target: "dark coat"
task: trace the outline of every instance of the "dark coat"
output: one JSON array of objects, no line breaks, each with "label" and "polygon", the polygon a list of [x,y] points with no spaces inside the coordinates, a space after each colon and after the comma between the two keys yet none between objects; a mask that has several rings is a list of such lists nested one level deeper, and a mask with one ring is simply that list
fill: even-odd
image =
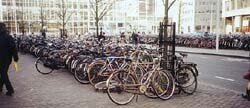
[{"label": "dark coat", "polygon": [[17,62],[18,60],[18,56],[16,46],[14,40],[10,35],[6,34],[0,34],[0,64],[1,68],[3,66],[10,65],[12,61],[12,57],[13,58],[15,59],[13,60]]}]

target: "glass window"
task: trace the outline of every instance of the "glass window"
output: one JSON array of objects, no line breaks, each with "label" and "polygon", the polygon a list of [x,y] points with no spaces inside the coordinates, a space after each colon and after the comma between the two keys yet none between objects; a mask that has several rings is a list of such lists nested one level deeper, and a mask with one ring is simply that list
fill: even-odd
[{"label": "glass window", "polygon": [[86,4],[84,4],[84,9],[87,9],[88,7],[88,5]]},{"label": "glass window", "polygon": [[88,14],[89,13],[85,11],[84,14],[85,15],[87,16]]},{"label": "glass window", "polygon": [[86,16],[84,16],[84,20],[88,20],[88,17]]},{"label": "glass window", "polygon": [[74,3],[73,6],[74,9],[78,8],[77,7],[77,3]]},{"label": "glass window", "polygon": [[231,5],[229,4],[232,4],[228,1],[226,1],[225,4],[225,11],[230,11],[231,9],[230,10]]},{"label": "glass window", "polygon": [[93,21],[94,19],[94,17],[90,17],[90,20]]},{"label": "glass window", "polygon": [[84,22],[84,26],[87,26],[89,24],[86,22]]},{"label": "glass window", "polygon": [[84,6],[81,2],[80,4],[80,9],[83,9],[84,7]]},{"label": "glass window", "polygon": [[94,26],[94,23],[92,22],[89,23],[91,24],[89,25]]}]

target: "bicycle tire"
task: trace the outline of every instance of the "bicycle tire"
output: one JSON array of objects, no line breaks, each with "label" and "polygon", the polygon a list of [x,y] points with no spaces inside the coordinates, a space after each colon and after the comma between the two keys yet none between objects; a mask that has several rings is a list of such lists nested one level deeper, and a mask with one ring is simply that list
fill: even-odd
[{"label": "bicycle tire", "polygon": [[174,78],[170,72],[163,70],[159,70],[159,71],[154,73],[153,78],[152,84],[156,94],[160,99],[164,100],[168,100],[173,96],[175,89],[175,83]]},{"label": "bicycle tire", "polygon": [[[153,99],[158,98],[158,97],[155,92],[154,87],[153,89],[152,84],[150,81],[151,84],[150,85],[146,90],[144,94],[146,97],[151,98]],[[142,84],[147,80],[149,73],[148,71],[147,73],[145,73],[141,79],[141,84]]]},{"label": "bicycle tire", "polygon": [[102,79],[98,74],[98,73],[102,68],[103,70],[103,68],[105,64],[105,62],[103,61],[94,61],[96,62],[92,62],[89,66],[87,73],[88,73],[88,78],[90,82],[91,85],[93,86],[97,83],[101,81],[102,81]]},{"label": "bicycle tire", "polygon": [[107,81],[100,81],[102,82],[98,82],[97,85],[96,83],[94,87],[96,91],[100,91],[105,92],[107,91],[107,86],[106,85]]},{"label": "bicycle tire", "polygon": [[190,95],[191,94],[192,94],[196,91],[198,83],[197,81],[197,77],[193,70],[194,69],[189,68],[191,67],[186,66],[185,67],[181,67],[177,72],[176,75],[177,81],[183,92]]},{"label": "bicycle tire", "polygon": [[[125,70],[119,70],[111,74],[106,83],[107,89],[107,94],[110,100],[114,103],[118,105],[125,105],[131,102],[137,94],[132,92],[129,92],[129,90],[126,90],[126,84],[129,85],[134,85],[138,84],[134,77]],[[124,94],[127,93],[129,94]],[[124,97],[126,98],[123,98]]]},{"label": "bicycle tire", "polygon": [[40,57],[36,60],[35,65],[36,69],[39,73],[43,74],[47,74],[52,73],[54,69],[44,66],[47,64],[45,63],[49,61],[46,61],[46,59],[42,57]]},{"label": "bicycle tire", "polygon": [[84,84],[89,84],[90,82],[88,78],[87,72],[85,68],[87,64],[88,63],[80,63],[78,64],[77,65],[74,73],[74,77],[79,83]]}]

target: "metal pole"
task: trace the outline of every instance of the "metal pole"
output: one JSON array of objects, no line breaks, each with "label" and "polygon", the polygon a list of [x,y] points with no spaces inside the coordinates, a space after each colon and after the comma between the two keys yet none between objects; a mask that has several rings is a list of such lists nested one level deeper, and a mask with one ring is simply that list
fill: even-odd
[{"label": "metal pole", "polygon": [[181,19],[182,5],[182,0],[179,0],[179,7],[178,20],[178,33],[180,34],[181,33],[181,29],[180,24],[181,26],[180,22],[181,24]]},{"label": "metal pole", "polygon": [[213,1],[211,1],[211,5],[210,14],[210,33],[214,32],[212,31],[213,27]]},{"label": "metal pole", "polygon": [[168,61],[167,54],[168,54],[167,50],[168,52],[168,43],[167,45],[168,32],[167,28],[168,22],[168,0],[165,0],[165,11],[164,24],[163,23],[164,29],[163,28],[164,32],[164,39],[163,37],[164,42],[162,43],[164,43],[163,58],[165,59],[165,63],[162,65],[164,65],[163,68],[167,70],[168,66],[167,68],[167,64],[166,61]]},{"label": "metal pole", "polygon": [[219,25],[220,19],[220,0],[217,0],[217,20],[216,18],[217,23],[216,28],[217,28],[216,35],[216,52],[220,51],[219,50],[219,35],[220,29]]},{"label": "metal pole", "polygon": [[164,32],[164,51],[163,56],[166,57],[166,52],[167,54],[166,50],[167,52],[167,43],[166,43],[168,35],[167,29],[168,21],[168,0],[165,0],[165,11],[164,24],[164,29],[165,27]]}]

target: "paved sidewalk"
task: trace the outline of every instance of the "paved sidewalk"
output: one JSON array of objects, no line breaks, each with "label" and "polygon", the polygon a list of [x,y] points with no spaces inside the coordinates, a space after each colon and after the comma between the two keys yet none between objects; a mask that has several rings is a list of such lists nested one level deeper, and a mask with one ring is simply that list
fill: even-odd
[{"label": "paved sidewalk", "polygon": [[[221,56],[234,57],[238,58],[242,58],[249,59],[250,53],[250,51],[238,50],[233,50],[219,49],[217,53],[216,49],[212,49],[198,48],[182,47],[176,47],[176,51],[179,52],[191,53],[196,54],[214,55]],[[153,48],[153,49],[157,47],[155,46],[154,46],[146,44],[139,44],[142,46],[146,46],[148,48]],[[132,47],[132,44],[119,44],[122,45],[131,45]]]},{"label": "paved sidewalk", "polygon": [[157,99],[150,99],[143,96],[139,96],[138,102],[134,101],[127,105],[123,106],[119,106],[111,102],[108,97],[107,94],[103,93],[95,92],[92,86],[79,84],[73,77],[70,73],[63,70],[59,70],[47,75],[43,75],[37,72],[34,66],[35,58],[28,55],[20,55],[20,72],[18,73],[13,72],[13,68],[11,65],[9,74],[12,82],[15,89],[15,94],[11,97],[5,96],[4,94],[0,95],[0,108],[250,108],[250,101],[246,101],[245,99],[241,98],[240,94],[235,92],[210,85],[199,81],[198,86],[197,92],[193,95],[188,96],[184,94],[178,95],[173,96],[170,100],[164,101]]},{"label": "paved sidewalk", "polygon": [[250,54],[250,51],[238,50],[231,50],[219,49],[217,53],[216,49],[212,49],[198,48],[181,47],[176,47],[176,51],[181,52],[191,53],[198,54],[216,55],[221,56],[235,57],[240,58],[249,58]]}]

